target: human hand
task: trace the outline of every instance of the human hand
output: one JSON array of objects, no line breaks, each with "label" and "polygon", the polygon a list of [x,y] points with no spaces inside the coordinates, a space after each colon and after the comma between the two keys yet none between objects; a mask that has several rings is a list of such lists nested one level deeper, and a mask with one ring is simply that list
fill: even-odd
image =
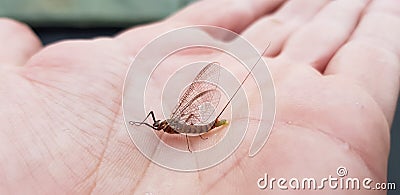
[{"label": "human hand", "polygon": [[[389,149],[389,128],[392,121],[399,85],[399,28],[398,6],[396,1],[374,1],[368,4],[364,1],[314,1],[310,3],[291,1],[278,8],[283,1],[252,0],[244,2],[204,1],[198,2],[163,21],[129,30],[113,38],[101,38],[93,40],[74,40],[62,42],[42,48],[36,36],[24,25],[5,19],[1,20],[0,37],[1,41],[0,54],[2,85],[0,121],[1,127],[0,156],[1,194],[53,193],[145,193],[219,193],[223,192],[240,193],[260,193],[256,181],[267,172],[269,176],[279,178],[326,177],[334,174],[338,166],[343,165],[349,170],[349,176],[361,178],[369,177],[378,182],[385,182],[387,159]],[[139,153],[130,140],[123,123],[121,107],[121,94],[124,76],[132,57],[149,41],[162,33],[175,28],[194,24],[201,24],[221,26],[242,34],[261,50],[271,41],[265,58],[273,75],[276,91],[277,108],[275,124],[267,143],[257,156],[250,158],[246,155],[248,147],[241,146],[235,154],[221,164],[202,172],[186,173],[170,171],[153,164]],[[385,191],[349,191],[356,193],[376,193]],[[274,189],[278,193],[282,190]]]}]

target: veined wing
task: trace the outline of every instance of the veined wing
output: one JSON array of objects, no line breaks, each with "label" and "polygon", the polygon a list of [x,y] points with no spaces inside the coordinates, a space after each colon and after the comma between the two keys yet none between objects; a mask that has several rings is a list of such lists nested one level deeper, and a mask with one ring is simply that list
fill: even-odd
[{"label": "veined wing", "polygon": [[219,64],[215,62],[213,62],[204,67],[198,74],[190,85],[185,91],[180,98],[178,103],[173,112],[170,118],[176,121],[184,122],[189,125],[192,124],[204,124],[208,123],[210,118],[214,115],[220,99],[220,91],[217,90],[217,84],[219,79],[220,69],[221,68]]}]

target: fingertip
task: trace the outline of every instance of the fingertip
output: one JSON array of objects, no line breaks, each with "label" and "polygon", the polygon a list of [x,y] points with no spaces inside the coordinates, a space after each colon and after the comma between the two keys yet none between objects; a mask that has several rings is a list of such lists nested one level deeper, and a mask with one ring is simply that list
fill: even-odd
[{"label": "fingertip", "polygon": [[42,48],[42,45],[40,40],[37,36],[32,30],[29,26],[21,22],[8,18],[0,18],[0,42],[2,43],[0,46],[0,65],[16,65],[20,66],[24,64],[32,55]]}]

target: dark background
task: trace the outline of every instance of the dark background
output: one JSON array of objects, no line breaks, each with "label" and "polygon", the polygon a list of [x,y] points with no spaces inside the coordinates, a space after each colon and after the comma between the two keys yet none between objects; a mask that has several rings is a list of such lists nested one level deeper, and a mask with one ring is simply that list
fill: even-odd
[{"label": "dark background", "polygon": [[[0,0],[0,17],[4,16],[13,18],[24,22],[32,26],[34,31],[38,34],[44,45],[47,45],[61,40],[72,39],[93,38],[99,36],[110,36],[114,35],[127,27],[160,19],[168,15],[185,6],[193,0],[149,0],[145,1],[139,0],[121,0],[117,1],[107,0],[87,0],[83,1],[73,0],[55,0],[51,1],[45,0]],[[396,189],[400,189],[400,145],[399,141],[400,133],[398,130],[400,127],[400,113],[398,105],[391,131],[391,149],[389,158],[388,181],[397,183]],[[388,191],[388,195],[398,195],[398,191]]]}]

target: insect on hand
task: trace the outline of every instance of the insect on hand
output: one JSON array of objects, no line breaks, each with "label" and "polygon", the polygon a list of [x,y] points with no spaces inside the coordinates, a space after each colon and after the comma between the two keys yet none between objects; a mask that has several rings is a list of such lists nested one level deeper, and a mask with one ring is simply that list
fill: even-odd
[{"label": "insect on hand", "polygon": [[[188,149],[191,152],[188,139],[188,135],[193,136],[199,136],[204,139],[201,135],[221,126],[227,125],[228,121],[224,119],[219,120],[219,118],[247,79],[255,67],[261,59],[263,55],[261,55],[229,100],[223,108],[215,118],[211,118],[215,112],[221,96],[220,92],[217,88],[217,84],[219,79],[219,75],[221,67],[218,62],[212,62],[205,66],[198,74],[180,98],[169,119],[161,121],[156,119],[153,111],[150,111],[142,122],[129,121],[129,125],[145,125],[155,130],[159,131],[161,130],[170,134],[180,134],[185,135]],[[153,125],[145,122],[151,115],[153,121]],[[269,46],[269,44],[263,53],[265,53]]]}]

